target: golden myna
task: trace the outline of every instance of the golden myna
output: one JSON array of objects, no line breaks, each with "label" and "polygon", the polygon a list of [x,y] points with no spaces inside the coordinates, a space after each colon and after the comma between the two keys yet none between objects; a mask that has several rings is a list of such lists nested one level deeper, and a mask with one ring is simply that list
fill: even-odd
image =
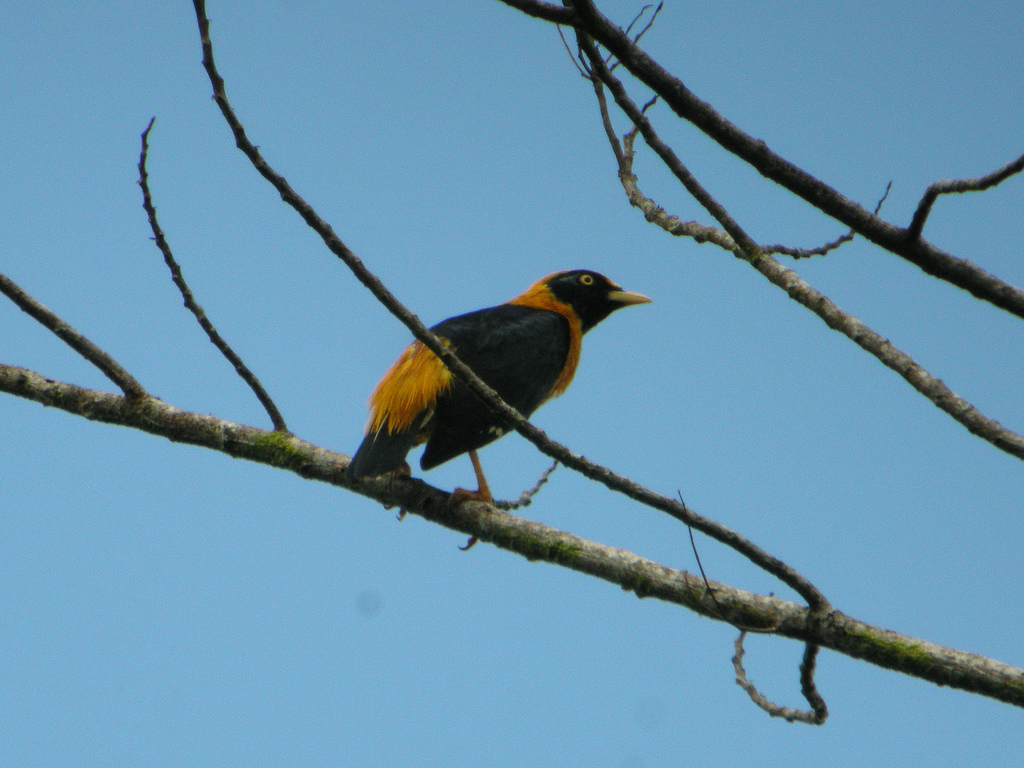
[{"label": "golden myna", "polygon": [[[582,335],[618,308],[652,301],[641,294],[626,291],[599,273],[584,269],[550,274],[507,303],[447,319],[430,329],[506,402],[528,418],[546,400],[561,394],[571,382],[579,361]],[[445,365],[418,340],[406,349],[376,387],[369,400],[370,416],[364,439],[346,471],[351,480],[408,469],[406,454],[416,445],[427,443],[419,465],[426,471],[468,451],[477,476],[478,491],[455,490],[456,497],[493,501],[475,451],[503,435],[509,427],[452,375]]]}]

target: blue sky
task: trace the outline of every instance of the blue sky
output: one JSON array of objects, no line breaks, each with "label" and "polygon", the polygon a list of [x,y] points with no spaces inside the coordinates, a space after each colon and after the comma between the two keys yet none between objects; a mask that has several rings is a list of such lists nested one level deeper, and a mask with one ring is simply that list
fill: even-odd
[{"label": "blue sky", "polygon": [[[0,764],[16,766],[400,766],[953,765],[1019,763],[1024,756],[1020,710],[822,652],[818,682],[832,713],[822,729],[770,721],[732,681],[733,629],[552,566],[528,562],[485,545],[459,553],[460,535],[295,476],[3,397],[0,401]],[[626,204],[588,85],[577,76],[553,28],[493,2],[405,3],[209,2],[215,48],[236,111],[267,158],[425,323],[506,300],[554,269],[593,267],[656,303],[616,314],[587,336],[575,383],[534,418],[553,438],[734,528],[803,572],[843,611],[875,625],[1022,665],[1021,551],[1024,534],[1024,466],[966,432],[883,367],[734,257],[657,231]],[[139,135],[154,114],[149,171],[162,225],[201,305],[266,386],[299,437],[348,453],[359,444],[368,391],[410,338],[247,165],[210,98],[190,2],[15,4],[1,15],[0,269],[117,358],[152,392],[179,407],[263,427],[267,416],[184,310],[149,234],[136,181]],[[772,148],[870,208],[893,181],[883,215],[904,225],[931,180],[986,174],[1022,153],[1024,90],[1019,74],[1024,10],[1014,2],[668,3],[644,44],[700,97]],[[1023,430],[1024,324],[858,240],[825,257],[794,265],[801,275],[992,417]],[[656,108],[661,134],[757,241],[812,247],[844,231]],[[526,516],[682,569],[697,570],[684,528],[559,468]],[[939,199],[924,234],[938,245],[1020,286],[1024,178],[982,194]],[[0,360],[89,387],[110,389],[101,375],[9,303],[0,301]],[[750,677],[773,699],[798,706],[798,644],[762,636],[747,642]],[[548,461],[515,435],[481,452],[495,494],[510,499],[534,482]],[[785,589],[714,543],[697,538],[710,578],[788,597]],[[643,189],[679,217],[706,219],[641,146],[636,167]],[[461,458],[425,476],[443,489],[472,483],[470,462]],[[640,5],[600,2],[609,17],[626,24]]]}]

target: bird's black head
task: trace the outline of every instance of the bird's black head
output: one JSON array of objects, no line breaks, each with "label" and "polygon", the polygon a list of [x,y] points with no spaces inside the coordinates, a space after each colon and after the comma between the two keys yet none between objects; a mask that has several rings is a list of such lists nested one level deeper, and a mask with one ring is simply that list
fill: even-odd
[{"label": "bird's black head", "polygon": [[614,311],[625,306],[650,303],[651,299],[641,294],[624,290],[602,274],[587,270],[573,270],[556,273],[544,279],[543,283],[557,300],[569,305],[580,319],[582,332],[586,332],[604,319]]}]

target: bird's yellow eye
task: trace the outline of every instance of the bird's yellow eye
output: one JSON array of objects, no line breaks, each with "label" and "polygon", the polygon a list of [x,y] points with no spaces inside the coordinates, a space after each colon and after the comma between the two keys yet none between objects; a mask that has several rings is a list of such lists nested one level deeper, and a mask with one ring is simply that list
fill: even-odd
[{"label": "bird's yellow eye", "polygon": [[593,276],[589,274],[584,274],[579,277],[579,283],[585,286],[589,286],[593,284],[594,280]]}]

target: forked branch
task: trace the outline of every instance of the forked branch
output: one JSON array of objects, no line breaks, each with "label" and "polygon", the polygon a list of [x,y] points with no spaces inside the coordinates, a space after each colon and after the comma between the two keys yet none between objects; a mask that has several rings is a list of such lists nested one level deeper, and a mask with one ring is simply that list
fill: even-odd
[{"label": "forked branch", "polygon": [[[281,430],[270,432],[180,410],[151,396],[111,358],[4,277],[0,276],[1,291],[97,366],[125,392],[125,396],[90,390],[50,379],[23,368],[0,364],[0,391],[98,421],[137,429],[175,441],[201,446],[360,492],[385,504],[400,505],[435,522],[491,542],[530,559],[547,561],[607,580],[642,597],[652,597],[683,605],[707,616],[739,626],[761,627],[782,635],[941,684],[979,693],[1024,707],[1024,671],[990,659],[946,648],[861,623],[831,608],[820,593],[785,566],[728,530],[694,515],[686,506],[673,501],[672,514],[743,552],[775,574],[807,598],[810,608],[770,596],[761,596],[702,579],[646,560],[626,551],[600,545],[478,503],[450,504],[450,495],[415,479],[402,477],[376,478],[354,485],[344,479],[348,458],[305,442]],[[280,191],[292,193],[290,203],[320,226],[315,228],[333,249],[347,250],[319,218],[262,159],[247,140],[224,97],[222,107],[243,150]],[[556,443],[545,442],[546,452],[563,450],[571,461],[564,462],[585,473],[606,474],[601,481],[642,501],[651,492],[582,459]],[[412,319],[408,324],[422,341],[436,340],[396,301],[395,305]],[[472,386],[475,380],[453,356],[447,363]],[[206,54],[209,28],[197,3]],[[218,88],[211,50],[208,67],[217,94]],[[518,416],[501,410],[503,404],[493,396],[492,407],[507,417]],[[528,435],[533,428],[528,422],[511,419]],[[805,652],[805,667],[813,671],[813,651]],[[809,694],[812,710],[819,708]]]},{"label": "forked branch", "polygon": [[401,506],[436,523],[486,541],[531,560],[542,560],[608,581],[640,597],[653,598],[683,606],[710,618],[738,626],[768,628],[775,634],[830,649],[873,664],[939,684],[979,694],[1024,708],[1024,670],[995,660],[941,646],[860,622],[834,609],[822,614],[781,598],[759,595],[672,569],[623,550],[603,545],[504,512],[482,503],[449,504],[449,494],[409,477],[379,478],[354,486],[344,478],[348,457],[313,445],[289,434],[258,429],[207,415],[183,411],[153,397],[134,398],[82,388],[50,379],[23,368],[0,364],[0,392],[5,392],[99,422],[133,428],[178,442],[204,447],[235,457],[290,471],[302,477],[353,490],[385,504]]}]

